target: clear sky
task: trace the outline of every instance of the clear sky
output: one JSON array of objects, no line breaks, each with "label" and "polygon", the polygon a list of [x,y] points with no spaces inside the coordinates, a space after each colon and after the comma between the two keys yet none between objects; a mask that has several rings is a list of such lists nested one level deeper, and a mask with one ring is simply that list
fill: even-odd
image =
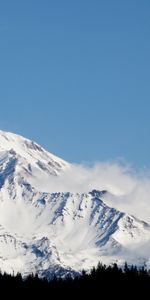
[{"label": "clear sky", "polygon": [[69,161],[78,162],[112,160],[122,156],[136,167],[150,167],[150,0],[62,0],[0,0],[0,129],[15,132],[37,141],[53,153]]}]

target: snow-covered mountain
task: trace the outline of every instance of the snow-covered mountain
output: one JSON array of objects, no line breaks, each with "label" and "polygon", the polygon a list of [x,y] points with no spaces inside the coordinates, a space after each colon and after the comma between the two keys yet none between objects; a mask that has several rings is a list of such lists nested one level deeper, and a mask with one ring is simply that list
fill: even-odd
[{"label": "snow-covered mountain", "polygon": [[144,251],[145,246],[149,245],[150,237],[150,226],[146,223],[139,220],[134,217],[110,207],[105,204],[105,195],[106,191],[100,191],[94,190],[88,193],[83,194],[66,192],[67,193],[50,192],[51,183],[54,176],[59,176],[69,168],[72,168],[70,164],[45,151],[41,146],[29,140],[14,134],[0,131],[0,269],[10,273],[15,272],[20,272],[24,275],[31,273],[37,273],[41,276],[45,276],[50,279],[53,275],[63,276],[69,273],[79,272],[83,269],[89,269],[100,261],[107,263],[117,262],[121,264],[125,261],[138,264],[149,264],[150,258]]}]

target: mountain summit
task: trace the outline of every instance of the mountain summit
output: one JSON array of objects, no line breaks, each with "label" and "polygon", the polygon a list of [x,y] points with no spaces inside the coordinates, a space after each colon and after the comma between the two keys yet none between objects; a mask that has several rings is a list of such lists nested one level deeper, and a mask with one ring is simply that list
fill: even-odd
[{"label": "mountain summit", "polygon": [[68,163],[50,153],[42,148],[41,146],[34,142],[21,136],[12,133],[1,131],[0,132],[0,151],[5,153],[8,155],[16,155],[16,158],[24,160],[29,166],[30,164],[36,168],[41,168],[39,169],[45,171],[49,174],[56,175],[61,171],[60,170],[70,165]]},{"label": "mountain summit", "polygon": [[106,191],[100,191],[94,190],[88,193],[70,193],[69,191],[65,193],[51,193],[50,189],[52,178],[59,176],[72,165],[64,161],[49,153],[36,143],[15,134],[0,131],[0,270],[10,273],[15,272],[20,272],[24,275],[32,273],[37,273],[50,279],[55,275],[64,276],[69,273],[79,272],[83,269],[89,269],[94,266],[100,261],[107,263],[116,262],[120,264],[126,262],[140,264],[149,263],[150,257],[145,254],[143,250],[150,240],[150,226],[146,223],[139,220],[134,217],[119,211],[106,205],[104,200]]}]

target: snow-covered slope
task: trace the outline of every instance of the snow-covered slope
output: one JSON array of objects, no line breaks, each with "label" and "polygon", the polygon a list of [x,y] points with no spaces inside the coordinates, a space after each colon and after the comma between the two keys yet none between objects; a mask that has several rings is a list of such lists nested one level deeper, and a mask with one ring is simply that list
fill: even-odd
[{"label": "snow-covered slope", "polygon": [[109,263],[116,261],[121,264],[125,261],[138,264],[149,263],[149,256],[143,252],[144,247],[150,243],[150,226],[147,224],[133,217],[108,206],[102,200],[106,192],[94,190],[86,194],[72,193],[50,193],[51,179],[55,176],[60,176],[67,168],[71,168],[70,164],[60,159],[49,153],[35,143],[12,133],[0,132],[0,270],[8,272],[20,272],[25,275],[34,272],[40,275],[50,278],[55,274],[63,276],[69,273],[80,272],[83,268],[88,269],[100,262]]},{"label": "snow-covered slope", "polygon": [[23,179],[29,183],[33,186],[39,188],[37,189],[45,191],[45,186],[47,192],[49,189],[49,184],[52,176],[57,176],[63,171],[67,168],[69,168],[69,163],[68,163],[48,152],[36,143],[15,134],[0,131],[0,184],[1,188],[6,181],[10,187],[8,180],[8,178],[10,182],[10,177],[13,181],[15,179],[16,183],[22,181]]}]

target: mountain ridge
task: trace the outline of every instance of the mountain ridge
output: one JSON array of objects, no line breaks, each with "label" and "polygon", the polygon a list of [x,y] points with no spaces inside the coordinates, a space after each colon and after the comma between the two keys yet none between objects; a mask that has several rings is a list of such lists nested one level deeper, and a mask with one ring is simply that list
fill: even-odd
[{"label": "mountain ridge", "polygon": [[32,273],[38,273],[39,276],[51,278],[55,275],[60,276],[65,276],[69,273],[74,274],[79,272],[83,269],[89,269],[96,265],[100,261],[108,264],[114,262],[122,265],[125,261],[136,264],[149,264],[150,257],[143,253],[143,246],[148,244],[150,239],[150,225],[136,218],[107,205],[105,202],[105,194],[110,191],[102,190],[92,190],[87,193],[55,192],[50,192],[51,183],[54,177],[61,177],[61,174],[68,168],[72,168],[70,164],[58,158],[44,149],[39,145],[34,142],[17,135],[0,131],[0,267],[2,271],[20,273],[25,276]]}]

